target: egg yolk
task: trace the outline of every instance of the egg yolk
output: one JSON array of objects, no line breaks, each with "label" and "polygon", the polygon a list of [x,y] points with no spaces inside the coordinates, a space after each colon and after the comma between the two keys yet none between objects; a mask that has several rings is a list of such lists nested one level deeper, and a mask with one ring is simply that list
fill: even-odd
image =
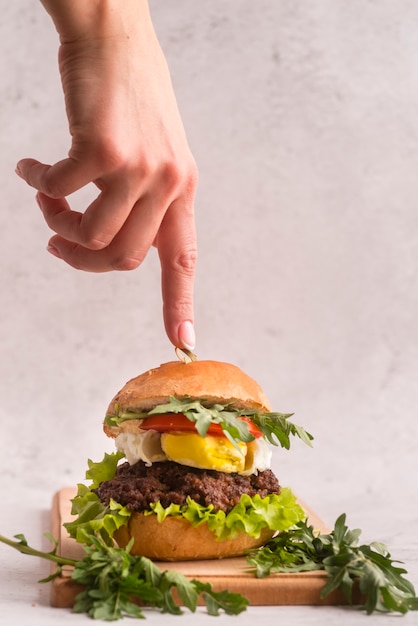
[{"label": "egg yolk", "polygon": [[211,469],[229,473],[243,471],[246,465],[245,461],[247,449],[246,443],[237,443],[238,449],[225,437],[207,435],[204,438],[195,433],[179,432],[174,431],[161,434],[161,446],[169,460],[192,467],[206,469]]}]

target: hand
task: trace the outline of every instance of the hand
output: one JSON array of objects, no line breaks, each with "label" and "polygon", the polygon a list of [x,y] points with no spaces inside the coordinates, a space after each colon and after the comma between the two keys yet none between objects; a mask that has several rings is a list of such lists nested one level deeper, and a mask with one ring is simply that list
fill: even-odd
[{"label": "hand", "polygon": [[[111,1],[104,3],[98,0],[44,0],[43,4],[52,16],[60,37],[59,64],[72,142],[68,157],[50,166],[31,159],[22,159],[17,166],[17,173],[30,185],[38,190],[37,199],[47,224],[56,234],[49,241],[48,250],[75,268],[95,272],[134,269],[141,264],[151,246],[157,247],[161,264],[164,320],[168,337],[175,346],[194,349],[193,314],[193,278],[197,251],[194,218],[194,199],[197,182],[197,169],[189,148],[177,106],[166,62],[153,29],[146,2],[142,0]],[[72,211],[65,197],[93,181],[100,191],[97,197],[83,212]]]}]

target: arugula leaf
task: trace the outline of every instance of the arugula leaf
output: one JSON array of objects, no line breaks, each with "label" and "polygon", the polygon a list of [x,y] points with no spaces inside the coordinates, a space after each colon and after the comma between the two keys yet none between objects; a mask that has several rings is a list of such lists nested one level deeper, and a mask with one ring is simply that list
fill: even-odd
[{"label": "arugula leaf", "polygon": [[124,549],[109,546],[97,536],[90,535],[87,543],[84,547],[85,555],[81,560],[69,559],[56,554],[57,542],[51,552],[44,552],[31,548],[23,535],[16,535],[17,542],[0,535],[0,541],[23,553],[53,561],[58,565],[57,576],[59,576],[64,565],[73,566],[72,579],[86,588],[77,595],[73,610],[77,613],[85,613],[94,619],[113,621],[126,617],[144,618],[143,605],[159,609],[162,613],[181,614],[183,610],[173,594],[175,589],[183,605],[192,612],[196,611],[199,599],[202,598],[210,615],[219,615],[221,610],[230,615],[236,615],[245,610],[249,603],[242,595],[226,591],[215,592],[210,584],[188,579],[181,573],[169,570],[162,571],[150,560],[144,557],[131,555],[130,550],[132,543]]},{"label": "arugula leaf", "polygon": [[236,615],[244,611],[249,604],[249,602],[245,597],[238,593],[232,593],[226,590],[215,592],[209,583],[204,583],[193,578],[192,582],[197,592],[202,595],[207,609],[208,614],[215,616],[220,615],[221,608],[227,615]]},{"label": "arugula leaf", "polygon": [[[57,554],[58,542],[52,538],[54,546],[50,552],[45,552],[37,550],[29,546],[28,542],[23,534],[17,534],[13,537],[18,541],[14,541],[0,534],[0,542],[5,544],[15,549],[24,554],[35,556],[46,559],[55,563],[57,566],[56,572],[47,578],[39,581],[40,582],[48,582],[61,575],[63,566],[68,565],[73,565],[75,561],[61,556]],[[44,535],[51,540],[51,537],[48,532]]]},{"label": "arugula leaf", "polygon": [[333,530],[328,534],[319,534],[304,520],[297,523],[296,527],[279,534],[263,546],[248,556],[248,562],[254,569],[255,575],[260,578],[279,572],[297,572],[319,570],[325,570],[328,576],[328,580],[322,590],[321,597],[325,597],[334,590],[341,589],[350,605],[353,600],[353,585],[357,581],[364,600],[364,607],[368,615],[375,611],[387,612],[392,610],[404,614],[409,610],[418,610],[418,602],[413,585],[402,575],[407,573],[405,569],[395,566],[387,549],[383,544],[374,542],[369,545],[357,545],[361,533],[360,529],[350,530],[346,525],[346,514],[341,514],[336,521]]},{"label": "arugula leaf", "polygon": [[105,423],[110,426],[116,426],[129,419],[143,419],[150,415],[170,413],[180,413],[184,415],[195,424],[196,429],[201,436],[205,436],[211,424],[219,424],[225,435],[232,443],[253,441],[254,436],[250,434],[246,422],[236,418],[243,416],[249,417],[260,429],[267,440],[274,445],[279,445],[286,449],[290,449],[290,435],[297,436],[310,447],[313,436],[301,427],[289,421],[293,414],[280,413],[274,412],[260,413],[254,409],[240,409],[231,405],[214,404],[208,407],[198,400],[187,398],[178,398],[171,396],[168,403],[159,405],[147,412],[124,411],[120,412],[117,406],[115,414],[108,414],[105,419]]},{"label": "arugula leaf", "polygon": [[267,440],[274,445],[280,445],[286,449],[290,449],[290,439],[289,435],[297,436],[308,446],[312,447],[311,441],[313,440],[313,436],[301,427],[287,420],[294,414],[270,413],[258,414],[257,412],[250,415],[252,420],[260,429]]}]

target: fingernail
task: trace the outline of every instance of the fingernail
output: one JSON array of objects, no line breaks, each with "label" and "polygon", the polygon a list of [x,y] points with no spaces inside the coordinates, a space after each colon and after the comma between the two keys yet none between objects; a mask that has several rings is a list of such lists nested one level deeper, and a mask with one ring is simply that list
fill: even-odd
[{"label": "fingernail", "polygon": [[59,252],[56,247],[50,244],[48,244],[47,247],[47,251],[54,256],[60,259],[62,258]]},{"label": "fingernail", "polygon": [[193,350],[195,347],[195,334],[194,327],[191,321],[185,321],[180,324],[178,332],[179,339],[183,347],[189,350]]},{"label": "fingernail", "polygon": [[18,176],[22,178],[22,174],[19,163],[18,163],[15,168],[15,172]]}]

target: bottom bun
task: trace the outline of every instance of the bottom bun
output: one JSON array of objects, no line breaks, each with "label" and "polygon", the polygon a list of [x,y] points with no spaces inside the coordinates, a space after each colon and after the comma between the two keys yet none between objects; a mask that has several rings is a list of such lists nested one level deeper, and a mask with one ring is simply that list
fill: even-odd
[{"label": "bottom bun", "polygon": [[235,538],[219,541],[209,529],[206,522],[194,528],[185,518],[167,517],[161,524],[155,515],[145,515],[141,513],[132,513],[128,525],[121,527],[114,533],[114,537],[120,547],[124,548],[133,536],[134,542],[131,550],[131,554],[163,561],[176,561],[210,559],[217,559],[242,555],[247,551],[260,546],[267,542],[275,532],[268,528],[263,528],[259,537],[255,538],[241,532]]}]

